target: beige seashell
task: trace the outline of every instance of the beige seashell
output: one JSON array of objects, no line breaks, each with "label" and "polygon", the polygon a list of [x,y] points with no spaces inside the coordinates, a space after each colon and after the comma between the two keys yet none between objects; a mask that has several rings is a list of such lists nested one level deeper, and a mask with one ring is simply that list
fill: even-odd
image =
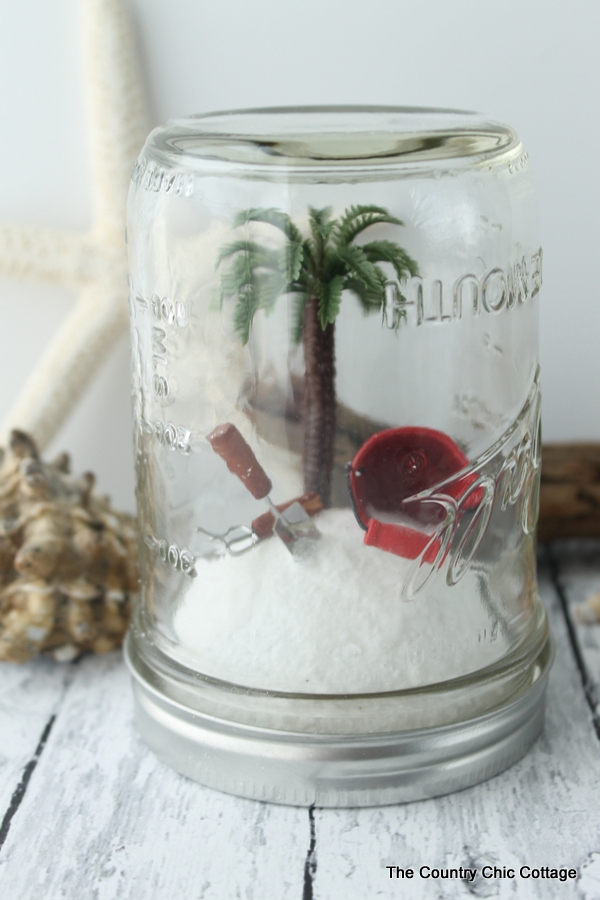
[{"label": "beige seashell", "polygon": [[7,452],[0,451],[0,659],[19,663],[48,650],[59,661],[69,661],[84,651],[107,652],[120,646],[127,628],[132,596],[138,589],[136,528],[133,518],[111,508],[108,498],[93,494],[94,476],[88,472],[78,479],[70,475],[68,455],[62,454],[50,464],[41,460],[33,439],[23,432],[13,431]]}]

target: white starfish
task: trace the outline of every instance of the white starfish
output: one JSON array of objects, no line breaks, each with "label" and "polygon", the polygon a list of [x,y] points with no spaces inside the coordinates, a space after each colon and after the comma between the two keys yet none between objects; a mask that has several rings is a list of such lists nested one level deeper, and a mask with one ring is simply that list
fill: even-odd
[{"label": "white starfish", "polygon": [[0,443],[4,442],[9,428],[18,427],[31,433],[41,449],[50,441],[92,379],[99,365],[127,322],[127,268],[125,238],[125,207],[131,168],[146,135],[143,89],[133,37],[122,0],[82,0],[83,43],[91,167],[93,184],[93,224],[90,233],[78,233],[0,222],[0,275],[59,284],[76,290],[78,297],[75,307],[56,333],[0,428]]}]

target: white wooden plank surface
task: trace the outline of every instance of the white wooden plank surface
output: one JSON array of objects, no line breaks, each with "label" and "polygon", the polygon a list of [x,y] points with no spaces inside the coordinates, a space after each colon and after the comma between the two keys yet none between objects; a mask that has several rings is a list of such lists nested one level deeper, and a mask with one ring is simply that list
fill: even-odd
[{"label": "white wooden plank surface", "polygon": [[[129,678],[119,655],[81,661],[24,798],[12,824],[0,858],[0,884],[4,885],[2,897],[87,900],[115,900],[119,898],[233,898],[300,897],[308,833],[307,811],[263,804],[227,796],[192,783],[158,762],[139,740],[133,726]],[[270,884],[277,885],[276,895],[270,895]]]},{"label": "white wooden plank surface", "polygon": [[[576,613],[577,608],[592,595],[600,593],[600,542],[596,540],[571,541],[556,542],[545,549],[554,584],[566,614],[570,637],[584,692],[593,716],[595,728],[600,742],[600,624],[582,624]],[[600,852],[592,852],[582,868],[580,883],[583,897],[600,898]]]},{"label": "white wooden plank surface", "polygon": [[583,665],[590,680],[588,698],[598,710],[600,703],[600,623],[592,624],[583,624],[576,614],[577,607],[583,604],[590,596],[600,594],[600,542],[596,541],[556,542],[549,550],[555,569],[553,573],[557,588],[563,595],[575,642],[581,653]]},{"label": "white wooden plank surface", "polygon": [[53,660],[43,659],[24,665],[0,663],[0,824],[9,808],[11,799],[23,777],[26,766],[31,761],[48,725],[58,709],[73,674],[73,667],[56,664]]},{"label": "white wooden plank surface", "polygon": [[[0,689],[8,696],[10,679],[23,680],[22,700],[12,706],[17,734],[23,726],[19,720],[36,715],[19,708],[38,687],[40,716],[54,682],[68,685],[55,695],[56,720],[0,853],[0,896],[18,900],[93,900],[154,900],[227,900],[238,897],[260,900],[369,900],[374,897],[455,898],[465,897],[536,898],[572,897],[595,900],[600,897],[600,749],[558,597],[545,575],[541,580],[557,643],[557,658],[552,676],[545,733],[529,755],[509,771],[484,784],[447,798],[380,809],[311,811],[267,805],[223,795],[189,782],[155,760],[135,735],[128,678],[119,656],[83,660],[78,666],[59,668],[50,663],[20,667],[21,677],[0,667]],[[512,880],[475,881],[390,880],[384,866],[465,866],[473,863],[480,868],[486,862],[502,866],[545,865],[579,868],[578,883]],[[593,584],[600,582],[600,557],[583,571],[567,558],[561,558],[563,588],[577,602],[584,576]],[[14,759],[26,757],[26,741]]]}]

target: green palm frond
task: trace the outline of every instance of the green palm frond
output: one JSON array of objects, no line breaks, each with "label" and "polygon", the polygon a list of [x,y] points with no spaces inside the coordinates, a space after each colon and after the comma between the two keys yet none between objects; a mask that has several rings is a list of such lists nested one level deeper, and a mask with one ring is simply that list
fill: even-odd
[{"label": "green palm frond", "polygon": [[276,301],[286,291],[286,282],[278,272],[254,272],[252,279],[242,286],[237,292],[238,301],[234,315],[234,329],[244,345],[249,341],[250,328],[255,315],[261,308],[268,315],[273,311]]},{"label": "green palm frond", "polygon": [[353,293],[358,299],[366,315],[381,308],[382,300],[382,295],[378,292],[370,290],[365,286],[364,282],[356,278],[349,276],[344,281],[344,289]]},{"label": "green palm frond", "polygon": [[296,242],[302,242],[302,236],[298,228],[287,214],[275,208],[253,208],[242,211],[235,216],[233,222],[234,227],[238,227],[253,221],[267,223],[281,230],[289,240]]},{"label": "green palm frond", "polygon": [[339,227],[343,227],[347,223],[360,216],[368,214],[375,214],[389,216],[389,212],[386,208],[371,204],[372,205],[353,205],[348,208],[339,220]]},{"label": "green palm frond", "polygon": [[330,244],[325,250],[321,268],[321,277],[325,282],[337,275],[348,275],[348,263],[340,253],[338,248]]},{"label": "green palm frond", "polygon": [[319,303],[319,318],[324,331],[327,325],[334,322],[339,312],[344,286],[344,277],[341,275],[336,275],[329,281],[324,283],[320,292]]},{"label": "green palm frond", "polygon": [[362,281],[369,290],[379,291],[381,287],[381,279],[375,267],[360,247],[351,245],[339,249],[338,254],[339,259],[345,263],[347,273],[352,276]]},{"label": "green palm frond", "polygon": [[331,220],[332,208],[328,207],[319,210],[309,206],[309,223],[315,246],[324,248],[328,242],[335,226],[335,220]]},{"label": "green palm frond", "polygon": [[306,292],[299,292],[294,294],[293,298],[292,317],[292,339],[295,344],[300,344],[302,340],[304,320],[304,314],[305,308],[308,298]]},{"label": "green palm frond", "polygon": [[297,281],[300,277],[304,260],[304,248],[302,242],[290,241],[284,249],[285,255],[285,272],[290,283]]},{"label": "green palm frond", "polygon": [[234,314],[234,328],[235,332],[240,338],[244,346],[249,341],[250,328],[255,315],[259,308],[259,302],[255,285],[246,283],[238,293],[238,300]]},{"label": "green palm frond", "polygon": [[365,229],[376,224],[392,224],[402,226],[403,222],[390,214],[386,209],[376,206],[352,206],[339,220],[336,225],[335,232],[336,244],[340,247],[347,246]]},{"label": "green palm frond", "polygon": [[338,236],[338,242],[340,246],[348,245],[362,232],[373,225],[380,224],[386,224],[403,225],[402,221],[392,216],[382,216],[374,214],[364,216],[360,217],[349,223],[342,233]]},{"label": "green palm frond", "polygon": [[381,240],[361,245],[361,248],[371,263],[382,262],[388,262],[392,264],[400,281],[408,275],[415,276],[419,274],[418,265],[403,249],[393,242],[385,240]]},{"label": "green palm frond", "polygon": [[248,262],[252,267],[256,267],[260,266],[275,269],[280,269],[282,261],[285,259],[285,252],[278,250],[267,248],[256,242],[244,240],[238,240],[225,245],[221,250],[217,262],[217,268],[223,260],[232,256],[238,253],[247,255]]},{"label": "green palm frond", "polygon": [[320,209],[310,206],[309,209],[309,218],[315,225],[323,227],[329,224],[330,228],[335,225],[335,220],[331,222],[332,207],[325,207]]},{"label": "green palm frond", "polygon": [[246,253],[242,253],[236,257],[228,271],[221,275],[221,295],[233,295],[243,290],[245,286],[252,283],[255,269],[254,260],[252,254]]},{"label": "green palm frond", "polygon": [[217,265],[225,259],[236,256],[229,270],[221,275],[221,290],[226,295],[235,294],[243,285],[251,282],[258,270],[267,269],[280,276],[279,281],[283,286],[284,293],[286,284],[296,282],[300,275],[304,256],[304,251],[302,245],[294,242],[288,242],[284,247],[276,249],[267,248],[255,242],[240,240],[228,244],[221,250]]},{"label": "green palm frond", "polygon": [[255,282],[259,309],[264,309],[267,314],[271,313],[274,307],[276,301],[282,294],[286,292],[288,287],[286,279],[280,273],[274,272],[256,273]]}]

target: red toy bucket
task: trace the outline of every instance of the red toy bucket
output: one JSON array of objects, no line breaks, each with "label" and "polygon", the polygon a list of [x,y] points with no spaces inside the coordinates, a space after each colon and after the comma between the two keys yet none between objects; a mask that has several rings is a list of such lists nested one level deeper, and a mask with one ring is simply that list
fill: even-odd
[{"label": "red toy bucket", "polygon": [[[433,535],[445,519],[446,511],[442,503],[426,499],[410,501],[410,498],[447,480],[468,466],[469,461],[453,440],[442,432],[424,427],[403,427],[385,430],[372,435],[362,446],[348,467],[348,483],[357,519],[366,532],[364,543],[409,559],[415,559],[431,544],[424,561],[435,562],[441,546],[440,538],[433,539]],[[458,501],[478,477],[471,473],[444,486],[441,493]],[[476,489],[465,505],[469,509],[475,509],[481,501],[482,492]]]}]

